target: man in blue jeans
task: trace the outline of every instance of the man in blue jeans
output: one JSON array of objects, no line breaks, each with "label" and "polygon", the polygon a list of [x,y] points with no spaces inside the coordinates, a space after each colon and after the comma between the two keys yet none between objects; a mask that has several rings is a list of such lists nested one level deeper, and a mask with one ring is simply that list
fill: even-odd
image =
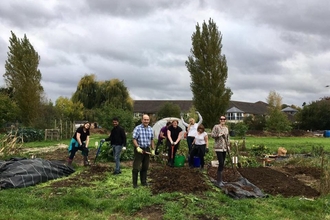
[{"label": "man in blue jeans", "polygon": [[113,154],[115,162],[115,169],[113,173],[114,175],[119,174],[121,173],[120,166],[120,154],[123,148],[124,149],[125,149],[126,143],[126,134],[124,129],[120,126],[119,125],[119,119],[115,117],[112,121],[114,127],[112,129],[109,137],[101,140],[102,143],[106,141],[110,141],[110,143],[113,148]]}]

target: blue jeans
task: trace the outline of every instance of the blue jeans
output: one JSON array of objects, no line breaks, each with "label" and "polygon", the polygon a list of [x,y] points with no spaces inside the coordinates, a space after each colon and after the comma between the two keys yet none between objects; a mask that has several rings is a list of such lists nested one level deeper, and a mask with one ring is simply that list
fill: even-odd
[{"label": "blue jeans", "polygon": [[118,171],[116,172],[120,171],[120,154],[123,147],[122,145],[114,145],[112,146],[113,148],[113,155],[115,162],[115,171]]}]

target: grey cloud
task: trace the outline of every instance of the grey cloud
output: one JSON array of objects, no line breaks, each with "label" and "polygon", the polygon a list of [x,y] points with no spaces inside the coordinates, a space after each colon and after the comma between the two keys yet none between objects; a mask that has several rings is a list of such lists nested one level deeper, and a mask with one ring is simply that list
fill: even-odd
[{"label": "grey cloud", "polygon": [[238,20],[253,22],[259,25],[270,26],[274,28],[278,28],[279,32],[283,30],[307,34],[318,34],[327,36],[330,32],[330,23],[327,22],[330,10],[330,1],[316,1],[312,0],[294,1],[270,1],[256,0],[252,2],[248,0],[234,1],[223,1],[223,0],[210,3],[220,11],[225,12],[228,16]]},{"label": "grey cloud", "polygon": [[30,28],[47,26],[53,19],[57,17],[55,11],[48,9],[40,4],[31,2],[21,1],[2,1],[0,9],[0,18],[11,26],[14,27],[18,27],[23,29]]},{"label": "grey cloud", "polygon": [[144,17],[149,14],[153,13],[159,9],[173,9],[182,5],[187,1],[164,0],[159,0],[155,1],[151,0],[141,0],[137,1],[133,0],[109,1],[107,0],[89,1],[87,0],[86,3],[90,9],[91,13],[102,13],[114,16],[130,18],[135,18]]},{"label": "grey cloud", "polygon": [[285,103],[294,104],[320,97],[327,92],[323,90],[329,75],[329,51],[330,47],[328,13],[330,4],[325,1],[269,1],[257,0],[252,2],[247,0],[235,1],[204,1],[151,0],[95,1],[52,1],[46,4],[41,1],[21,1],[5,0],[0,3],[0,27],[2,31],[0,41],[0,65],[4,67],[8,43],[5,39],[12,29],[20,33],[26,33],[41,57],[40,68],[43,75],[42,82],[46,95],[55,100],[60,96],[71,96],[81,78],[86,74],[96,74],[98,80],[108,80],[115,78],[123,80],[133,98],[140,99],[191,99],[190,78],[184,63],[190,54],[191,36],[195,29],[196,22],[201,23],[212,17],[223,33],[223,52],[226,56],[229,70],[227,84],[234,92],[232,99],[242,101],[265,101],[270,90],[275,90],[283,96]]}]

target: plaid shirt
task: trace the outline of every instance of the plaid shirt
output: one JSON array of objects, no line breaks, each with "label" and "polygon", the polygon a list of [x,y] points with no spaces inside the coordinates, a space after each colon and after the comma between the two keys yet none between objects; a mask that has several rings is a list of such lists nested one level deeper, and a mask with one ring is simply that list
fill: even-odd
[{"label": "plaid shirt", "polygon": [[151,127],[151,126],[146,127],[145,128],[143,124],[139,124],[141,125],[136,126],[133,132],[133,139],[136,139],[139,146],[142,148],[150,147],[151,143],[151,140],[153,140],[153,131]]}]

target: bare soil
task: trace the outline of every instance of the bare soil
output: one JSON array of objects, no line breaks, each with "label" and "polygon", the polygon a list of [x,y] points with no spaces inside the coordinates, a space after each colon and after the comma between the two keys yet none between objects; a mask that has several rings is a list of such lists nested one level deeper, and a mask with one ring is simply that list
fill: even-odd
[{"label": "bare soil", "polygon": [[[284,197],[290,197],[297,196],[310,198],[314,198],[319,196],[320,181],[322,173],[320,169],[312,167],[272,167],[244,168],[226,168],[223,172],[223,179],[227,182],[235,182],[242,175],[266,194],[271,195],[281,195]],[[217,168],[208,166],[204,171],[196,168],[192,169],[186,166],[182,167],[176,167],[172,168],[158,163],[151,163],[148,175],[148,179],[150,183],[152,193],[157,194],[167,192],[178,192],[200,194],[205,191],[215,189],[210,180],[216,179]],[[95,166],[93,162],[96,150],[92,149],[90,152],[91,167],[87,168],[79,174],[63,180],[52,183],[50,187],[68,187],[76,185],[78,183],[88,186],[92,185],[91,181],[102,180],[107,176],[104,174],[113,172],[113,167],[108,164],[97,163]],[[49,160],[60,160],[65,161],[68,155],[67,149],[61,148],[53,151],[45,151],[38,154],[38,157]],[[82,157],[78,152],[74,161],[78,165],[83,165]],[[131,161],[122,162],[127,167],[131,167]]]}]

